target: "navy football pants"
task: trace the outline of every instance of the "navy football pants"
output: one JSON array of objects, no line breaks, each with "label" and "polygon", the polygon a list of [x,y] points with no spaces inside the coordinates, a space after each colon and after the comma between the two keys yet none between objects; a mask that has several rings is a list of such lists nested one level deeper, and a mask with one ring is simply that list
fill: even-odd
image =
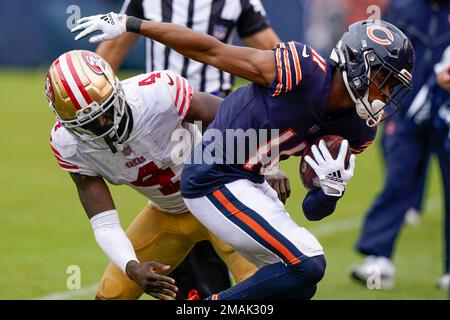
[{"label": "navy football pants", "polygon": [[[420,213],[422,213],[422,208],[425,189],[425,185],[427,174],[430,155],[429,150],[424,150],[420,161],[419,168],[417,168],[417,182],[414,187],[414,190],[411,190],[410,194],[408,195],[409,199],[410,207],[416,209]],[[395,156],[396,156],[395,150],[391,151],[394,146],[395,148],[397,143],[401,143],[403,141],[396,141],[396,137],[395,132],[399,125],[400,117],[395,117],[384,125],[381,139],[382,155],[384,162],[384,166],[387,167],[388,166],[387,159],[389,157],[394,157],[393,161],[395,161]],[[411,147],[409,146],[405,146],[405,151]],[[404,143],[408,143],[407,141]]]}]

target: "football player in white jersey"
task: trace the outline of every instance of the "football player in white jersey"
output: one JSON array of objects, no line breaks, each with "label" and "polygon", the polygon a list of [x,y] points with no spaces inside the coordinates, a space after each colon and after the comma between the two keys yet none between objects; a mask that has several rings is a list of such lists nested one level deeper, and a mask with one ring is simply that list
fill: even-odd
[{"label": "football player in white jersey", "polygon": [[[137,299],[145,292],[160,300],[175,297],[177,290],[173,279],[165,276],[180,263],[195,243],[202,240],[210,240],[238,283],[256,271],[255,266],[244,259],[228,245],[217,238],[195,219],[187,209],[180,194],[180,176],[184,157],[189,155],[190,149],[201,136],[197,127],[187,121],[200,120],[207,124],[213,119],[221,99],[205,93],[192,92],[192,88],[187,80],[169,70],[139,75],[120,82],[107,62],[91,51],[75,50],[63,54],[53,62],[46,77],[45,88],[50,107],[56,115],[57,121],[51,132],[50,143],[56,159],[61,168],[69,172],[78,190],[80,200],[91,222],[97,243],[111,260],[97,289],[97,299]],[[127,184],[149,198],[149,203],[135,219],[125,233],[121,227],[118,214],[105,180],[113,184]],[[188,133],[181,142],[171,139],[173,131],[184,128]],[[172,153],[186,150],[175,157]]]}]

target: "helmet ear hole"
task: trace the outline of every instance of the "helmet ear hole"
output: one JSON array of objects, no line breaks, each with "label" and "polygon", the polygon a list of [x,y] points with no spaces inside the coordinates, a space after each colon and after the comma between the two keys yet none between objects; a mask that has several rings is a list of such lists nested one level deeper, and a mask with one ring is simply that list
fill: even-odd
[{"label": "helmet ear hole", "polygon": [[391,55],[396,58],[400,57],[399,56],[399,49],[397,48],[393,48],[395,49],[390,50]]},{"label": "helmet ear hole", "polygon": [[356,57],[352,56],[351,57],[349,60],[350,62],[355,64],[359,62],[354,58]]},{"label": "helmet ear hole", "polygon": [[353,51],[353,50],[349,49],[351,50],[346,51],[348,52],[348,62],[355,64],[359,63],[358,62],[358,60],[356,56]]},{"label": "helmet ear hole", "polygon": [[338,50],[337,48],[333,48],[331,54],[330,53],[330,58],[331,60],[339,65],[343,63],[342,62],[337,51]]}]

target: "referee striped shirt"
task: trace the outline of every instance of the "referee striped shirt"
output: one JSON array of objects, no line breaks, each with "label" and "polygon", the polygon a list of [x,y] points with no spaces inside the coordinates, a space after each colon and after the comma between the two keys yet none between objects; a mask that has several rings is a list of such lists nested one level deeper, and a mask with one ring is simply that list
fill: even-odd
[{"label": "referee striped shirt", "polygon": [[[250,36],[269,27],[264,8],[259,0],[126,0],[120,12],[143,19],[164,22],[170,22],[186,26],[198,32],[209,34],[226,43],[231,43],[237,33],[241,38]],[[146,38],[146,68],[147,72],[155,70],[164,70],[168,69],[177,73],[188,79],[195,90],[213,93],[225,92],[231,89],[233,84],[233,77],[229,74],[212,67],[187,58],[155,41]]]}]

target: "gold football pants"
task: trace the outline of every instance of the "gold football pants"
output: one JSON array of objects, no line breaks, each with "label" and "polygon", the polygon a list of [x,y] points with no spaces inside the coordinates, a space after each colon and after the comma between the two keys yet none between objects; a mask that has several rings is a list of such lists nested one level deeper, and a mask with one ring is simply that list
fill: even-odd
[{"label": "gold football pants", "polygon": [[[209,240],[220,257],[225,263],[232,274],[236,282],[240,282],[253,274],[257,270],[255,266],[243,258],[229,245],[220,240],[205,228],[191,213],[171,214],[160,210],[152,205],[147,205],[133,221],[126,232],[134,247],[137,257],[141,262],[154,261],[172,266],[166,274],[175,269],[182,261],[197,241]],[[97,297],[101,299],[138,299],[143,293],[142,289],[116,266],[110,262],[97,289]]]}]

